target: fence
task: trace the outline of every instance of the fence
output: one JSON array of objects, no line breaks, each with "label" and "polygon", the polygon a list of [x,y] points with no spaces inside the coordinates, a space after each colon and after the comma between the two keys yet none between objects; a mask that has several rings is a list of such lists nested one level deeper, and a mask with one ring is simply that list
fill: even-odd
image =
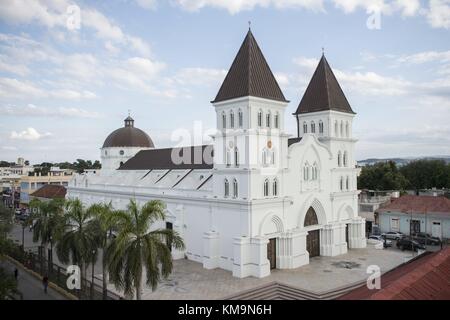
[{"label": "fence", "polygon": [[[28,248],[25,252],[22,247],[14,244],[10,246],[7,250],[8,255],[21,263],[27,268],[34,271],[42,276],[47,275],[49,280],[58,286],[73,294],[83,300],[103,300],[103,284],[102,279],[94,276],[94,281],[81,277],[81,290],[75,289],[70,291],[67,287],[67,283],[68,275],[66,271],[66,268],[46,259],[43,253],[43,246]],[[119,300],[124,298],[107,289],[106,296],[106,300]]]}]

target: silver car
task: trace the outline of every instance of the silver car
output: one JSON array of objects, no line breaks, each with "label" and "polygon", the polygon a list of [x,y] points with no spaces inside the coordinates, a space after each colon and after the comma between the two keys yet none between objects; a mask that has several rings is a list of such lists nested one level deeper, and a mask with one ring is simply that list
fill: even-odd
[{"label": "silver car", "polygon": [[391,232],[384,233],[380,236],[387,238],[385,239],[397,240],[395,241],[399,240],[405,236],[403,233],[399,232],[394,232],[391,231]]}]

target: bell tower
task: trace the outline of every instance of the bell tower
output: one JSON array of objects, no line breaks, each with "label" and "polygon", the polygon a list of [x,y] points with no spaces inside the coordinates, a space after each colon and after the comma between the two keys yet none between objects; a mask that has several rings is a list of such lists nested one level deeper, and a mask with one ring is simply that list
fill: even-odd
[{"label": "bell tower", "polygon": [[217,123],[217,133],[214,140],[214,196],[218,198],[247,200],[277,197],[281,196],[280,168],[286,167],[286,160],[280,155],[287,154],[287,136],[284,132],[284,117],[285,109],[288,103],[283,94],[250,29],[247,34],[222,84],[216,97],[212,103],[215,108]]}]

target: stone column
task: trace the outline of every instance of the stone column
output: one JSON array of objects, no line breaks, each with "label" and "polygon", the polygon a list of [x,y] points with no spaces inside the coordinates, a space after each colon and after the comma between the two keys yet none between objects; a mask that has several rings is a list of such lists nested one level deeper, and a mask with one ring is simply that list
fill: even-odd
[{"label": "stone column", "polygon": [[203,267],[206,269],[212,269],[220,267],[220,256],[219,237],[219,233],[215,231],[212,231],[204,233],[203,238],[204,249],[203,254]]},{"label": "stone column", "polygon": [[349,248],[353,249],[354,248],[365,248],[367,244],[367,241],[365,235],[365,219],[364,219],[360,217],[355,217],[357,218],[352,219],[350,223],[349,224]]},{"label": "stone column", "polygon": [[241,278],[252,276],[260,278],[270,275],[270,265],[267,256],[267,249],[268,239],[261,237],[252,238],[244,237],[234,238],[233,247],[233,276]]},{"label": "stone column", "polygon": [[347,249],[345,230],[346,225],[342,223],[332,224],[324,225],[320,232],[320,254],[323,256],[334,256],[346,253]]},{"label": "stone column", "polygon": [[296,268],[309,263],[309,255],[306,249],[306,240],[307,232],[298,229],[294,229],[294,230],[283,233],[277,240],[277,267],[280,269],[289,269]]}]

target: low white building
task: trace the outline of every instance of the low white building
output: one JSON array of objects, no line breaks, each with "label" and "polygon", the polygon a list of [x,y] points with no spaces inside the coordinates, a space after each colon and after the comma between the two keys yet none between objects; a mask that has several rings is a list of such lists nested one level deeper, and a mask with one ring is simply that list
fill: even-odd
[{"label": "low white building", "polygon": [[103,168],[98,174],[76,175],[68,186],[68,197],[79,197],[86,205],[111,201],[116,208],[125,208],[132,197],[142,204],[153,199],[160,199],[167,204],[167,221],[162,225],[178,231],[185,241],[186,249],[182,252],[173,251],[173,258],[187,258],[202,263],[205,268],[221,268],[232,271],[235,277],[263,277],[269,275],[272,268],[283,269],[295,268],[309,263],[309,259],[317,255],[332,256],[346,253],[348,249],[366,247],[365,221],[358,216],[358,192],[356,184],[357,168],[353,155],[356,141],[352,135],[352,123],[355,115],[343,93],[327,61],[323,55],[294,116],[298,126],[298,136],[293,138],[285,133],[285,111],[288,104],[250,30],[249,31],[216,97],[212,103],[217,117],[217,129],[213,145],[182,148],[156,149],[148,136],[134,126],[134,120],[129,117],[125,121],[126,134],[123,128],[113,133],[114,139],[107,138],[101,151]]}]

